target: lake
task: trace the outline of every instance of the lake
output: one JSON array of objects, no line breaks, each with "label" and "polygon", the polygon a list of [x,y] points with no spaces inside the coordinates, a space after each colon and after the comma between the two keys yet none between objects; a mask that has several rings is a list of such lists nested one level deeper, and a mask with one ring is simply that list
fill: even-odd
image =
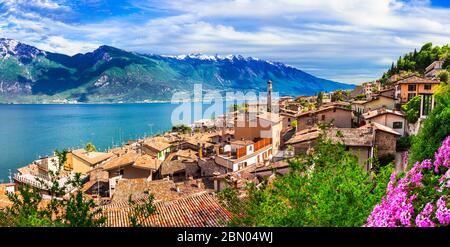
[{"label": "lake", "polygon": [[[55,149],[74,148],[81,148],[88,142],[92,142],[100,150],[105,150],[113,146],[125,143],[129,140],[164,132],[172,128],[171,119],[172,111],[180,105],[168,103],[152,103],[148,104],[94,104],[64,105],[0,105],[0,182],[8,182],[9,168],[14,173],[17,168],[24,166],[41,156],[51,155]],[[201,117],[192,117],[195,121]],[[204,104],[203,111],[208,107]]]}]

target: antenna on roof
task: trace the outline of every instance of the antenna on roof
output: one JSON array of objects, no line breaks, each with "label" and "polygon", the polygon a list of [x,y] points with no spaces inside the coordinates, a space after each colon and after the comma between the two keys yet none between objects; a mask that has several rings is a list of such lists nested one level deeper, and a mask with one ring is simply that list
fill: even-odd
[{"label": "antenna on roof", "polygon": [[8,179],[9,177],[9,183],[13,183],[12,177],[12,173],[10,168],[9,170],[9,174]]}]

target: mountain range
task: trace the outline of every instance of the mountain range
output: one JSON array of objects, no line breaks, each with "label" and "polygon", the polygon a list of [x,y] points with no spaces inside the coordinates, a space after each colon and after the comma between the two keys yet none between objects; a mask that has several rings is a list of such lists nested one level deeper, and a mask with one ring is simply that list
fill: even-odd
[{"label": "mountain range", "polygon": [[192,93],[195,84],[202,83],[203,90],[218,90],[222,92],[239,90],[245,92],[253,90],[257,92],[266,91],[266,83],[269,79],[273,81],[273,90],[281,95],[312,95],[322,91],[331,91],[339,89],[352,89],[354,85],[345,84],[315,77],[296,68],[285,64],[236,55],[222,56],[211,56],[196,54],[173,56],[168,56],[130,52],[109,46],[102,46],[91,52],[72,56],[44,51],[32,46],[10,39],[0,38],[0,103],[24,103],[63,102],[71,101],[76,102],[132,102],[170,100],[174,92],[181,92]]}]

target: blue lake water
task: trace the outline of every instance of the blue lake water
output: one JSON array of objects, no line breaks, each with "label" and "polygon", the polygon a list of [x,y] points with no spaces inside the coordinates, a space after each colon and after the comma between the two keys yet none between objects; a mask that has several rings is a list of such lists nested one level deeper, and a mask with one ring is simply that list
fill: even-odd
[{"label": "blue lake water", "polygon": [[[65,105],[0,105],[0,182],[6,182],[10,169],[14,173],[17,168],[25,165],[42,156],[50,155],[56,149],[83,147],[88,142],[93,142],[101,151],[122,143],[126,143],[129,140],[163,132],[168,130],[172,127],[171,120],[172,111],[180,105],[167,103],[152,103],[150,104],[95,104]],[[192,116],[193,121],[200,118]],[[208,107],[204,106],[203,111]]]}]

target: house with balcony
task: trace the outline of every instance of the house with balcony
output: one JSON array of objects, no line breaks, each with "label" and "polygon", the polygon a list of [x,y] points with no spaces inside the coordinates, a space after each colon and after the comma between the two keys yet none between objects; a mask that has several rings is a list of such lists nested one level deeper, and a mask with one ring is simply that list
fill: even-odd
[{"label": "house with balcony", "polygon": [[395,94],[398,98],[400,104],[405,104],[414,97],[419,95],[421,98],[421,103],[420,116],[424,117],[428,115],[434,107],[435,104],[434,101],[433,93],[436,87],[439,86],[440,82],[439,80],[430,79],[414,75],[398,80],[395,84]]},{"label": "house with balcony", "polygon": [[431,63],[427,68],[426,66],[425,73],[425,77],[428,78],[436,78],[439,72],[443,69],[444,61],[442,60],[438,60]]},{"label": "house with balcony", "polygon": [[261,114],[245,112],[246,113],[235,114],[234,131],[234,136],[235,140],[241,141],[242,140],[253,141],[261,139],[271,139],[272,151],[271,151],[274,155],[279,151],[281,143],[282,119],[279,114],[269,112],[261,113]]},{"label": "house with balcony", "polygon": [[234,140],[229,144],[224,146],[223,151],[215,155],[214,161],[216,164],[225,168],[227,172],[235,172],[240,170],[248,166],[265,163],[268,164],[273,155],[272,138],[258,138],[253,140]]}]

